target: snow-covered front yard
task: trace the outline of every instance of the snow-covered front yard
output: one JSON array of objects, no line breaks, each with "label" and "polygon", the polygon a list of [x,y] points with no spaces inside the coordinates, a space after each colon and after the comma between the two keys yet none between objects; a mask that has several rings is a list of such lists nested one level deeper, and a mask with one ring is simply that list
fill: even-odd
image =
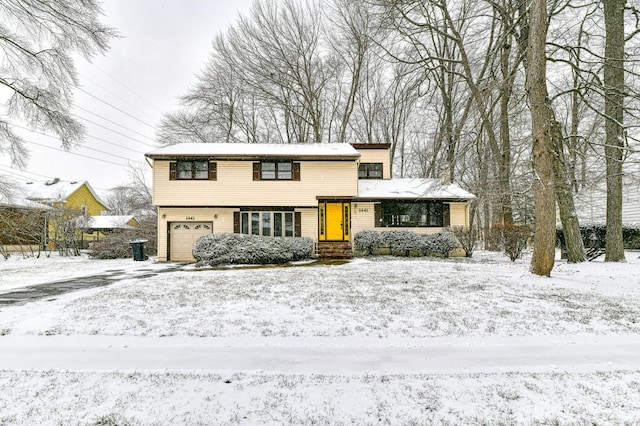
[{"label": "snow-covered front yard", "polygon": [[558,261],[550,279],[528,273],[529,257],[513,263],[499,253],[477,252],[472,259],[390,258],[357,259],[344,264],[197,270],[193,267],[136,278],[135,269],[158,270],[162,264],[124,260],[103,261],[74,258],[23,259],[16,256],[0,263],[0,293],[25,285],[116,270],[122,271],[123,280],[108,287],[80,291],[18,306],[0,308],[0,424],[528,424],[640,424],[640,252],[627,252],[627,263],[611,265],[600,260],[576,265]]}]

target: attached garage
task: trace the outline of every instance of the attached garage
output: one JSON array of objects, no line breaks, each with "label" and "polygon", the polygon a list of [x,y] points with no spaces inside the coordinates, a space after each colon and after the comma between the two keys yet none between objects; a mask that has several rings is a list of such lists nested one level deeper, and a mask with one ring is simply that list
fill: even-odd
[{"label": "attached garage", "polygon": [[195,260],[192,254],[192,247],[195,241],[202,236],[209,234],[213,232],[213,226],[212,222],[171,222],[169,225],[169,249],[168,260],[179,262],[194,262]]}]

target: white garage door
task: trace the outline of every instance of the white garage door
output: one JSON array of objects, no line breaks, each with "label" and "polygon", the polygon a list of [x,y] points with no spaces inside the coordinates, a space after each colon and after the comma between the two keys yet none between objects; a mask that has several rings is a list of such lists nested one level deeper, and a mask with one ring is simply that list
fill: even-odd
[{"label": "white garage door", "polygon": [[192,254],[192,247],[194,242],[200,237],[209,234],[213,232],[212,222],[173,222],[169,224],[170,230],[170,234],[169,261],[194,262],[195,260]]}]

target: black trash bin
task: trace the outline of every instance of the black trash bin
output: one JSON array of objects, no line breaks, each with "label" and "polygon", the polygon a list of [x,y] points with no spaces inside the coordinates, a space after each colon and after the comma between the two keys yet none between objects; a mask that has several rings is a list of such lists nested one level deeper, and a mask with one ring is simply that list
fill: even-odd
[{"label": "black trash bin", "polygon": [[136,261],[143,261],[149,259],[146,253],[146,249],[145,244],[149,240],[137,240],[135,241],[131,241],[130,244],[132,250],[133,260]]}]

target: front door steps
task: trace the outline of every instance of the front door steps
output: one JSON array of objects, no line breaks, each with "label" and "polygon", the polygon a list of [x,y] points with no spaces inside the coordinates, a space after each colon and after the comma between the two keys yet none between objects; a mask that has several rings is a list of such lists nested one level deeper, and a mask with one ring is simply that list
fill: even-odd
[{"label": "front door steps", "polygon": [[350,242],[327,242],[321,241],[317,243],[317,253],[319,258],[324,259],[351,259],[353,256],[353,252],[352,247]]}]

